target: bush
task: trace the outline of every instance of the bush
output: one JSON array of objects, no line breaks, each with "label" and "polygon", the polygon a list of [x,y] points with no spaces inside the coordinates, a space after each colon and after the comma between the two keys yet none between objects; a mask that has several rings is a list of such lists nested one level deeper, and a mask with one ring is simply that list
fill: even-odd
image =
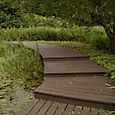
[{"label": "bush", "polygon": [[106,34],[103,29],[104,28],[99,27],[95,28],[79,27],[71,28],[61,28],[45,27],[30,27],[28,28],[13,28],[1,29],[0,32],[0,39],[9,40],[9,41],[11,40],[15,41],[13,40],[44,40],[49,41],[47,40],[60,41],[75,41],[85,43],[89,43],[91,46],[92,47],[99,50],[109,50],[110,46],[109,45],[109,40]]},{"label": "bush", "polygon": [[115,85],[115,55],[109,54],[108,52],[102,51],[93,50],[91,53],[91,55],[92,59],[96,61],[97,63],[101,65],[105,68],[107,69],[107,73],[108,75],[112,80],[113,85]]},{"label": "bush", "polygon": [[89,35],[90,37],[90,41],[91,47],[92,47],[97,50],[106,50],[110,49],[110,44],[108,36],[106,35],[103,29],[104,28],[96,28],[98,29],[93,28],[91,31],[91,34]]}]

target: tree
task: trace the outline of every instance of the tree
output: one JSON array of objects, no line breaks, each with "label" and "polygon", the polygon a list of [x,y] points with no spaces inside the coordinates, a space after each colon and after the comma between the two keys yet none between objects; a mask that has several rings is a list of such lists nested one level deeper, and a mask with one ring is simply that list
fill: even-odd
[{"label": "tree", "polygon": [[50,16],[52,15],[58,17],[65,18],[70,21],[68,22],[73,22],[80,25],[86,25],[90,26],[99,25],[103,26],[103,27],[109,38],[111,47],[111,52],[115,54],[115,0],[41,0],[35,0],[31,1],[27,0],[28,2],[29,10],[40,15],[46,16]]},{"label": "tree", "polygon": [[10,0],[8,1],[2,0],[4,1],[0,1],[0,27],[3,28],[11,27],[15,25],[16,26],[17,25],[18,26],[19,15],[17,13],[17,9],[13,8],[11,5],[12,2]]}]

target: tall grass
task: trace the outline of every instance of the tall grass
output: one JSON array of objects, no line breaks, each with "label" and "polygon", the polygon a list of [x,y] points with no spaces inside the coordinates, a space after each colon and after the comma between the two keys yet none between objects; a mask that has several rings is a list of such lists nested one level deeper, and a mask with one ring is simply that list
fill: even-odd
[{"label": "tall grass", "polygon": [[[0,114],[4,114],[6,115],[8,109],[10,110],[11,107],[15,112],[14,108],[17,107],[18,111],[22,105],[20,105],[26,103],[25,99],[26,100],[30,98],[30,94],[25,92],[30,92],[33,90],[42,83],[43,79],[43,69],[41,60],[38,51],[35,51],[28,49],[21,44],[19,45],[15,45],[10,43],[6,41],[1,41],[0,44],[0,105],[3,105],[1,106],[0,107]],[[23,94],[19,93],[20,91],[24,93]],[[14,100],[18,100],[16,102],[12,101]],[[18,90],[18,94],[16,94],[17,90]],[[21,98],[26,97],[23,99]],[[24,90],[25,88],[25,91],[23,91]],[[17,104],[18,103],[20,104]]]}]

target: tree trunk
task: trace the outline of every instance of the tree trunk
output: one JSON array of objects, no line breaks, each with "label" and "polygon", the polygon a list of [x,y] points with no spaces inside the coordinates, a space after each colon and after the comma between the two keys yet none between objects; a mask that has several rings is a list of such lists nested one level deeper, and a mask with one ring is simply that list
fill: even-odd
[{"label": "tree trunk", "polygon": [[111,39],[111,50],[114,55],[115,53],[115,14],[113,18],[114,20],[113,31],[113,35]]},{"label": "tree trunk", "polygon": [[110,41],[111,47],[111,51],[114,55],[115,53],[115,35],[113,35]]},{"label": "tree trunk", "polygon": [[111,53],[115,54],[115,28],[113,29],[113,33],[108,26],[104,23],[102,26],[104,27],[105,31],[109,38],[110,42]]}]

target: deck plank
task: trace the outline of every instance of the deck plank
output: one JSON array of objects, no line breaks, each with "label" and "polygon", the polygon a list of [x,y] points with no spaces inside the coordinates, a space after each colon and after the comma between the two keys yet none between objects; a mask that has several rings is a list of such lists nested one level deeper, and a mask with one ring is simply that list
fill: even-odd
[{"label": "deck plank", "polygon": [[75,105],[71,105],[69,104],[65,110],[63,114],[64,115],[72,115],[73,113],[73,112]]},{"label": "deck plank", "polygon": [[73,114],[71,115],[80,115],[82,110],[82,106],[75,106],[74,111],[73,109]]},{"label": "deck plank", "polygon": [[[105,69],[95,63],[88,59],[81,60],[75,59],[77,60],[71,60],[55,61],[45,61],[44,64],[44,74],[55,74],[53,75],[58,74],[70,74],[75,73],[75,74],[79,73],[83,74],[81,73],[85,74],[83,73],[89,73],[93,74],[94,72],[94,74],[98,73],[100,74],[101,72],[103,76],[106,72]],[[86,65],[88,66],[83,66]]]},{"label": "deck plank", "polygon": [[62,115],[63,114],[65,109],[66,109],[67,104],[61,103],[60,105],[55,112],[55,114],[53,115]]},{"label": "deck plank", "polygon": [[49,88],[57,90],[59,89],[62,89],[66,91],[67,90],[74,92],[80,92],[93,94],[102,95],[106,95],[112,97],[110,96],[114,96],[115,93],[110,89],[110,91],[108,88],[96,86],[91,86],[93,85],[89,86],[86,87],[84,83],[84,87],[81,83],[82,86],[81,86],[77,84],[76,85],[72,84],[73,85],[69,84],[64,83],[66,84],[62,84],[58,85],[54,83],[55,84],[50,83],[49,85],[48,83],[46,84],[44,83],[42,87],[42,84],[40,88],[46,89],[48,89],[46,88],[51,89]]},{"label": "deck plank", "polygon": [[43,89],[45,88],[43,88],[39,89],[38,97],[40,93],[43,94],[49,95],[52,96],[56,96],[66,98],[72,99],[76,99],[77,101],[77,99],[89,101],[101,103],[105,103],[106,105],[106,103],[110,104],[114,103],[115,104],[114,96],[102,95],[95,94],[86,92],[78,92],[66,90],[59,88],[61,89],[56,88],[58,89],[54,88],[56,89],[50,87],[50,88]]},{"label": "deck plank", "polygon": [[50,108],[47,112],[46,115],[54,115],[55,112],[59,106],[59,103],[55,102],[53,102],[52,106]]},{"label": "deck plank", "polygon": [[93,108],[91,108],[90,113],[90,115],[99,115],[99,109]]},{"label": "deck plank", "polygon": [[40,99],[33,99],[31,102],[24,106],[22,110],[18,112],[18,115],[27,115],[37,104],[38,102],[39,104]]},{"label": "deck plank", "polygon": [[[22,114],[17,114],[20,115],[107,115],[105,114],[109,115],[113,115],[111,111],[100,109],[87,107],[79,106],[71,104],[60,103],[51,101],[35,99],[38,100],[33,102],[33,107],[31,104],[31,109],[28,110],[27,108],[26,114],[25,111],[22,111]],[[26,106],[29,107],[29,106],[30,105]],[[36,104],[34,103],[37,102]],[[28,111],[28,114],[27,112]]]},{"label": "deck plank", "polygon": [[[92,102],[97,103],[108,105],[112,106],[111,105],[111,104],[115,105],[115,94],[114,90],[107,87],[106,85],[107,83],[109,84],[108,78],[100,76],[93,76],[92,78],[87,76],[86,78],[84,77],[76,76],[78,77],[73,76],[73,77],[55,77],[56,78],[52,77],[45,78],[45,80],[43,84],[38,88],[35,91],[35,95],[38,99],[41,94],[48,96],[46,95],[53,97],[57,97],[61,98],[61,96],[64,100],[64,98],[80,100]],[[47,100],[49,97],[47,98],[46,96]],[[42,98],[41,96],[40,98]]]},{"label": "deck plank", "polygon": [[46,100],[42,100],[42,99],[37,103],[36,107],[35,105],[34,108],[26,115],[35,115],[42,107],[46,102]]},{"label": "deck plank", "polygon": [[80,115],[90,115],[90,108],[88,107],[83,107],[83,110],[82,110]]},{"label": "deck plank", "polygon": [[45,115],[47,112],[49,108],[50,110],[50,106],[54,103],[50,101],[47,101],[43,107],[35,114],[38,115]]}]

